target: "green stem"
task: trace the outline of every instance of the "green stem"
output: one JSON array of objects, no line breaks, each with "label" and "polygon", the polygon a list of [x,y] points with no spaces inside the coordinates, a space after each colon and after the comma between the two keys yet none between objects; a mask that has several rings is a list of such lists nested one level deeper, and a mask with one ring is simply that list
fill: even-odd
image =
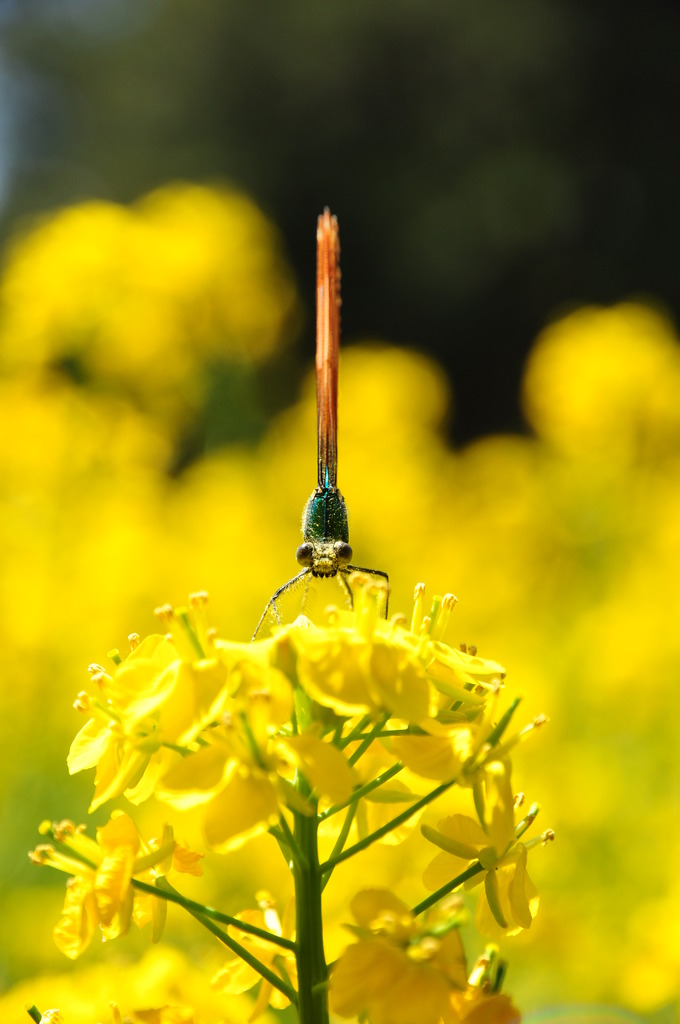
[{"label": "green stem", "polygon": [[276,974],[243,946],[202,913],[187,907],[187,911],[209,931],[233,952],[256,971],[260,976],[280,992],[296,1006],[298,999],[297,993]]},{"label": "green stem", "polygon": [[41,1018],[42,1020],[42,1015],[35,1005],[25,1007],[27,1013],[32,1019],[36,1024],[40,1024]]},{"label": "green stem", "polygon": [[303,864],[305,860],[305,854],[300,848],[294,834],[291,830],[283,813],[280,814],[280,823],[283,840],[289,848],[293,860]]},{"label": "green stem", "polygon": [[178,616],[182,623],[189,637],[191,643],[200,659],[205,659],[205,653],[193,626],[186,609],[178,610]]},{"label": "green stem", "polygon": [[[321,900],[322,880],[318,858],[318,820],[316,814],[312,817],[295,813],[294,836],[303,853],[304,862],[294,863],[293,872],[295,887],[299,1024],[329,1024],[326,987],[327,971],[323,943],[323,925]],[[303,792],[308,788],[303,777],[298,777],[298,788]]]},{"label": "green stem", "polygon": [[[353,820],[356,813],[357,807],[357,803],[352,803],[349,808],[342,826],[332,850],[331,854],[331,858],[341,852],[343,848]],[[321,887],[323,892],[331,876],[331,872],[328,872],[323,878]]]},{"label": "green stem", "polygon": [[490,747],[494,747],[498,743],[510,722],[515,711],[521,702],[521,698],[515,698],[509,707],[504,713],[499,721],[484,743]]},{"label": "green stem", "polygon": [[350,847],[333,857],[329,858],[320,868],[322,874],[332,871],[338,864],[360,852],[385,835],[392,831],[429,803],[445,792],[456,782],[455,777],[437,787],[387,823]]},{"label": "green stem", "polygon": [[397,762],[373,780],[354,790],[351,796],[345,800],[332,806],[324,811],[319,816],[319,820],[321,821],[339,812],[349,805],[357,803],[359,799],[365,796],[388,781],[401,771],[403,770],[403,763]]},{"label": "green stem", "polygon": [[389,713],[385,713],[375,724],[373,728],[363,737],[361,742],[357,748],[348,759],[349,766],[354,766],[363,754],[370,746],[378,733],[385,725],[389,718]]},{"label": "green stem", "polygon": [[351,742],[360,737],[363,729],[371,720],[371,716],[366,713],[356,724],[344,739],[342,739],[339,745],[340,749],[344,749]]},{"label": "green stem", "polygon": [[245,933],[254,935],[268,942],[295,953],[296,947],[295,942],[248,923],[193,900],[186,898],[165,880],[161,886],[160,881],[154,886],[133,877],[131,885],[136,889],[180,906],[189,912],[199,914],[208,918],[231,926]]},{"label": "green stem", "polygon": [[[311,817],[294,811],[293,837],[302,857],[293,861],[293,873],[295,892],[298,993],[298,1024],[329,1024],[327,989],[327,968],[323,946],[322,881],[318,856],[318,824],[317,807],[309,784],[303,773],[298,770],[295,777],[295,787],[301,795],[313,805],[314,813]],[[298,687],[295,693],[296,728],[302,733],[311,726],[313,719],[311,702],[307,694]]]},{"label": "green stem", "polygon": [[476,861],[463,872],[448,883],[437,890],[424,900],[412,908],[413,915],[417,916],[428,909],[445,896],[457,888],[466,881],[480,873],[484,869],[480,861]]}]

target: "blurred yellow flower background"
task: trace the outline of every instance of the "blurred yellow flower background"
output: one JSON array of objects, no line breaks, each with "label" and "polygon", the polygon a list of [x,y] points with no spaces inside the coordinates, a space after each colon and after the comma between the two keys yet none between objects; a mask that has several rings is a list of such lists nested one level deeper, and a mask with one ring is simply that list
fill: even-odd
[{"label": "blurred yellow flower background", "polygon": [[[454,590],[459,598],[447,639],[472,643],[510,667],[515,687],[525,694],[524,718],[545,711],[552,724],[519,760],[512,783],[538,800],[559,841],[532,868],[543,905],[530,931],[502,946],[510,962],[509,990],[525,1010],[569,1002],[601,1002],[649,1013],[680,997],[680,932],[677,924],[680,773],[674,752],[680,712],[680,347],[671,324],[651,306],[629,303],[610,308],[579,308],[554,323],[537,339],[526,369],[522,399],[531,434],[487,438],[455,451],[444,438],[451,399],[439,367],[421,355],[372,341],[345,349],[340,368],[340,486],[347,500],[355,561],[390,573],[393,611],[410,609],[414,582],[425,579],[430,593]],[[8,247],[0,284],[0,643],[4,654],[0,731],[5,767],[1,777],[0,980],[4,986],[70,968],[51,946],[51,929],[63,895],[59,880],[45,879],[25,859],[40,819],[67,816],[84,821],[92,780],[68,779],[65,754],[81,722],[70,707],[91,662],[99,662],[132,631],[153,632],[152,608],[204,587],[212,594],[211,617],[221,636],[247,641],[271,592],[295,573],[302,507],[314,482],[316,459],[314,385],[311,374],[298,401],[273,421],[257,446],[196,443],[207,406],[216,401],[212,380],[241,380],[246,366],[277,358],[300,324],[299,300],[276,230],[246,197],[227,189],[178,184],[161,189],[128,208],[100,202],[64,209],[27,230]],[[241,910],[265,841],[257,839],[242,854],[233,881],[219,881],[224,859],[206,857],[207,880],[220,886],[227,912]],[[215,993],[186,996],[191,971],[176,968],[167,980],[182,978],[184,1002],[228,1009]],[[396,880],[405,847],[383,847],[376,864]],[[126,956],[118,950],[89,950],[77,971],[95,973],[98,959]],[[249,394],[228,386],[225,416],[241,416]],[[109,1012],[104,1008],[73,1011],[69,1024]],[[196,937],[187,925],[187,936],[173,935],[193,958]],[[484,380],[462,382],[486,402]],[[0,1001],[6,1012],[18,1005],[16,993]],[[35,999],[42,998],[46,981],[34,981]]]}]

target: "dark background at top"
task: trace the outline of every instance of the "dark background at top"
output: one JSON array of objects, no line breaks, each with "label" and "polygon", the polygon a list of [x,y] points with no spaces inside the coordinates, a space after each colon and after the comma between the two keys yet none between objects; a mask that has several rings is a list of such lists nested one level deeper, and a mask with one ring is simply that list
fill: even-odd
[{"label": "dark background at top", "polygon": [[[376,336],[429,351],[444,364],[453,382],[456,408],[452,432],[458,442],[493,431],[522,429],[516,396],[521,367],[535,335],[549,319],[582,302],[608,303],[634,296],[653,300],[677,318],[680,160],[678,146],[680,5],[648,1],[644,6],[574,0],[291,0],[113,0],[0,0],[5,107],[11,169],[1,226],[6,236],[31,213],[95,196],[126,202],[169,180],[228,181],[249,192],[280,227],[311,318],[315,218],[326,203],[339,216],[343,243],[343,337]],[[295,379],[312,362],[309,321],[304,342],[280,364],[291,379],[259,382],[267,413],[296,394]]]}]

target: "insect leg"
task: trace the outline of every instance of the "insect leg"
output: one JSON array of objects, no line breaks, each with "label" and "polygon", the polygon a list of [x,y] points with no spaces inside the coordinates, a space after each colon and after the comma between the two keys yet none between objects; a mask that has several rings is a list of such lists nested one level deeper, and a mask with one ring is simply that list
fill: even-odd
[{"label": "insect leg", "polygon": [[[343,570],[343,574],[348,574],[353,571],[364,573],[370,576],[376,576],[382,578],[387,585],[386,592],[384,617],[387,618],[389,601],[389,578],[387,573],[381,570],[371,569],[353,565],[349,565]],[[344,583],[349,588],[349,583]]]},{"label": "insect leg", "polygon": [[302,579],[307,577],[305,591],[305,596],[309,587],[311,572],[310,568],[306,568],[286,583],[277,589],[268,602],[262,614],[251,639],[251,642],[255,641],[258,637],[264,625],[271,617],[272,610],[276,620],[276,625],[282,625],[282,623],[277,604],[277,600]]}]

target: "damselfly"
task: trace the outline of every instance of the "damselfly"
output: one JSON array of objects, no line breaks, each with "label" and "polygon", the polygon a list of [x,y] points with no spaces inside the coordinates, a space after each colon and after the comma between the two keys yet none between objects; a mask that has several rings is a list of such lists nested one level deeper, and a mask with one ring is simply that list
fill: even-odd
[{"label": "damselfly", "polygon": [[[297,613],[304,613],[319,600],[319,592],[323,593],[325,603],[339,603],[345,607],[353,605],[353,573],[360,573],[378,580],[383,612],[387,613],[388,575],[380,570],[362,568],[351,564],[353,553],[349,543],[347,511],[344,499],[337,487],[337,399],[340,325],[340,290],[339,239],[337,220],[327,208],[317,221],[317,287],[316,366],[318,461],[318,483],[305,506],[303,514],[303,543],[297,548],[296,557],[303,570],[272,594],[253,635],[254,640],[288,619],[287,609],[294,604]],[[332,580],[335,588],[328,590],[323,580]]]}]

